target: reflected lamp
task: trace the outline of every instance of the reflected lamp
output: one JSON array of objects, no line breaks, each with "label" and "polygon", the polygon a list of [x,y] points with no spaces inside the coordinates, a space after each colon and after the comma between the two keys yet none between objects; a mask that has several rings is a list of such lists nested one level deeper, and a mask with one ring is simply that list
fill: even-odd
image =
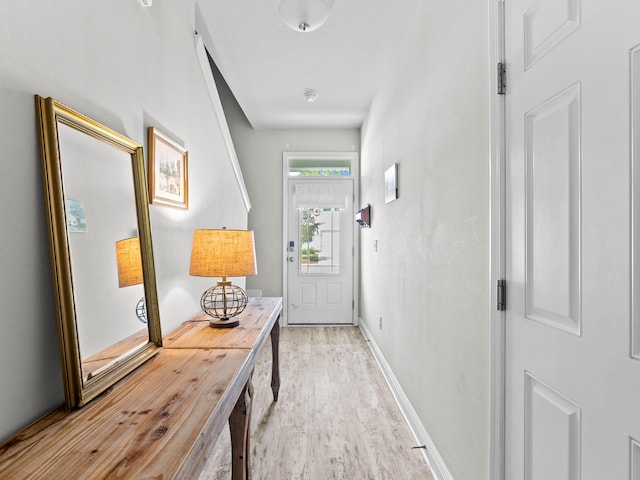
[{"label": "reflected lamp", "polygon": [[[116,253],[119,288],[142,284],[144,280],[143,276],[139,237],[132,237],[116,242]],[[147,320],[145,296],[143,296],[137,303],[135,312],[137,317],[142,323],[146,324]]]},{"label": "reflected lamp", "polygon": [[211,317],[210,326],[216,328],[231,328],[239,325],[239,321],[235,316],[240,314],[246,307],[248,299],[246,292],[241,288],[227,281],[227,277],[249,276],[257,274],[253,231],[241,230],[224,229],[199,229],[194,231],[189,274],[193,276],[221,277],[217,284],[204,292],[201,298],[201,309]]}]

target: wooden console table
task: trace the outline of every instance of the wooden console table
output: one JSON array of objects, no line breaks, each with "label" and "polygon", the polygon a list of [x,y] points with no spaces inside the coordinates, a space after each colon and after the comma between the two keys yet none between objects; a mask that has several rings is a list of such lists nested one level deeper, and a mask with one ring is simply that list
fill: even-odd
[{"label": "wooden console table", "polygon": [[270,334],[273,348],[272,390],[277,401],[279,382],[278,351],[281,298],[252,298],[241,316],[240,326],[233,329],[213,329],[199,315],[165,337],[164,347],[158,354],[87,405],[74,411],[56,410],[18,433],[0,446],[0,478],[23,479],[195,479],[200,473],[215,442],[228,420],[232,436],[232,476],[234,480],[249,480],[249,425],[251,409],[251,377],[257,356]]}]

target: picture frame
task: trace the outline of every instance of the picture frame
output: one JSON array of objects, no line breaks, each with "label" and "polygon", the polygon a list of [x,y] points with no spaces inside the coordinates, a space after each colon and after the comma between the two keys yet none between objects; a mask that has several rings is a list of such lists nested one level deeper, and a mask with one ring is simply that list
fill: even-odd
[{"label": "picture frame", "polygon": [[149,202],[153,204],[183,209],[188,209],[188,152],[185,148],[174,141],[154,127],[148,127],[148,162]]},{"label": "picture frame", "polygon": [[385,171],[384,176],[384,191],[385,203],[390,203],[398,198],[398,165],[399,164],[395,163]]}]

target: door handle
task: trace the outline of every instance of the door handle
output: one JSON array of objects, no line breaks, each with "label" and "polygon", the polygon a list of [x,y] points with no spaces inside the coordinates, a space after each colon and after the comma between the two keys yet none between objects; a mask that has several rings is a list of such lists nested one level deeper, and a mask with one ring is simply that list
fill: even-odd
[{"label": "door handle", "polygon": [[295,262],[295,257],[291,256],[289,258],[288,256],[288,261],[292,263]]}]

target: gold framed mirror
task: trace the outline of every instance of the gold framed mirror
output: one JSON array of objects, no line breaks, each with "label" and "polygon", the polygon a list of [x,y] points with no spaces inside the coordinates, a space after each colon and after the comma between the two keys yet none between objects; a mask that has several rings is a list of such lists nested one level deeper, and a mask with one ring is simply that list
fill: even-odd
[{"label": "gold framed mirror", "polygon": [[143,150],[142,145],[52,99],[35,96],[40,138],[45,203],[48,221],[52,271],[67,408],[82,406],[155,354],[161,348],[162,342],[156,287]]}]

